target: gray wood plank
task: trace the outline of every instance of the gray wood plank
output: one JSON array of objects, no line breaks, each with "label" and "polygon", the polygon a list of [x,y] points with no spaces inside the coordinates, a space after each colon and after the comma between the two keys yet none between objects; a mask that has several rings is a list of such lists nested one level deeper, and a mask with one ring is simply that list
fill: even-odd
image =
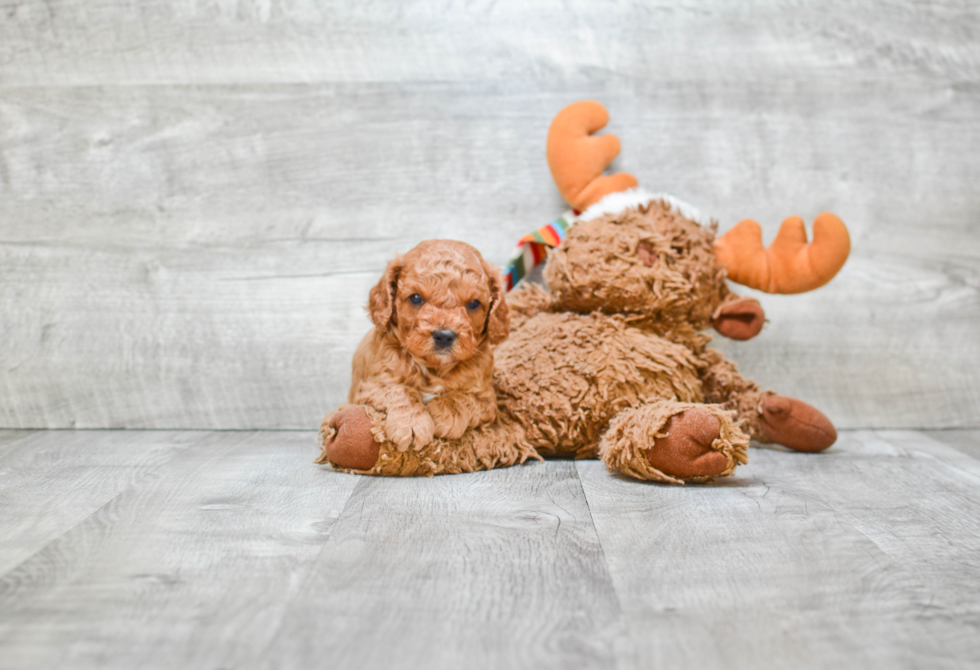
[{"label": "gray wood plank", "polygon": [[941,430],[937,431],[923,431],[921,434],[934,441],[951,446],[958,450],[963,452],[973,459],[980,461],[980,430]]},{"label": "gray wood plank", "polygon": [[220,667],[250,666],[260,657],[303,584],[358,478],[313,466],[316,439],[312,433],[211,433],[101,507],[0,581],[0,667],[129,668]]},{"label": "gray wood plank", "polygon": [[908,643],[912,652],[928,658],[926,649],[935,648],[934,667],[973,667],[980,663],[980,647],[975,643],[980,635],[980,462],[910,431],[856,432],[854,440],[841,445],[841,454],[854,475],[850,484],[833,462],[803,461],[806,468],[793,469],[791,483],[814,495],[820,495],[835,511],[839,518],[855,527],[894,561],[894,574],[906,580],[902,595],[909,600],[902,614],[913,624],[914,632]]},{"label": "gray wood plank", "polygon": [[366,668],[614,668],[614,649],[626,643],[621,614],[574,466],[567,462],[551,462],[489,472],[418,480],[365,479],[360,482],[263,662],[264,668],[308,667],[328,661],[335,667]]},{"label": "gray wood plank", "polygon": [[754,450],[736,478],[708,487],[667,488],[624,481],[605,472],[599,463],[581,462],[578,468],[613,580],[632,632],[637,666],[692,667],[973,667],[980,659],[975,641],[980,628],[980,562],[977,558],[980,493],[975,476],[884,440],[870,432],[844,433],[836,446],[822,455],[793,454],[775,450]]},{"label": "gray wood plank", "polygon": [[37,431],[25,430],[0,430],[0,455],[7,449],[9,445],[31,435]]},{"label": "gray wood plank", "polygon": [[884,77],[910,72],[949,77],[975,74],[980,58],[973,38],[978,28],[978,12],[970,2],[900,3],[838,1],[811,5],[775,0],[737,3],[709,2],[695,6],[625,2],[599,4],[578,0],[559,3],[489,2],[434,3],[430,1],[330,3],[217,0],[206,2],[102,2],[96,9],[84,0],[4,0],[0,36],[0,63],[6,85],[85,85],[188,82],[199,83],[443,80],[576,77],[590,79],[642,78],[654,74],[664,79],[685,80],[716,77],[721,70],[761,80],[794,79],[804,70],[817,68],[831,76],[849,77],[855,69],[880,69]]},{"label": "gray wood plank", "polygon": [[[4,511],[0,520],[0,575],[9,572],[128,488],[136,484],[181,452],[202,440],[199,433],[97,431],[39,431],[0,447],[0,507]],[[17,434],[13,432],[0,435],[0,444],[5,436]]]},{"label": "gray wood plank", "polygon": [[[556,461],[484,473],[428,479],[360,478],[312,466],[313,433],[148,433],[63,431],[34,433],[4,444],[0,465],[4,513],[0,518],[0,556],[23,529],[25,514],[40,526],[62,523],[65,527],[0,579],[0,668],[265,667],[568,667],[973,667],[980,662],[980,461],[970,449],[977,432],[845,431],[836,446],[819,456],[756,448],[737,477],[708,486],[669,487],[639,483],[609,474],[601,463]],[[175,449],[165,461],[160,454],[164,442]]]},{"label": "gray wood plank", "polygon": [[[958,430],[954,431],[909,431],[881,430],[874,433],[879,439],[898,449],[915,457],[929,459],[951,470],[954,474],[972,479],[974,484],[980,485],[980,446],[975,443],[977,431]],[[959,433],[958,437],[947,436],[946,439],[940,439],[935,436],[944,433]]]},{"label": "gray wood plank", "polygon": [[770,323],[756,340],[718,344],[761,384],[820,406],[840,427],[975,427],[980,416],[980,350],[973,344],[980,319],[980,239],[972,232],[980,134],[975,123],[979,88],[911,70],[886,82],[868,78],[876,65],[864,64],[849,76],[826,78],[807,70],[796,79],[759,80],[723,67],[711,81],[546,81],[533,77],[500,82],[69,88],[7,88],[0,101],[5,127],[0,158],[0,301],[13,307],[0,313],[7,342],[0,355],[0,427],[308,428],[346,395],[351,354],[369,324],[359,309],[389,256],[431,236],[465,239],[502,264],[518,238],[563,210],[541,154],[547,125],[555,111],[574,98],[598,97],[608,104],[625,150],[619,165],[636,173],[647,188],[669,190],[720,218],[723,230],[745,216],[759,217],[770,239],[783,215],[836,209],[851,226],[855,252],[839,277],[823,290],[800,296],[762,296]]}]

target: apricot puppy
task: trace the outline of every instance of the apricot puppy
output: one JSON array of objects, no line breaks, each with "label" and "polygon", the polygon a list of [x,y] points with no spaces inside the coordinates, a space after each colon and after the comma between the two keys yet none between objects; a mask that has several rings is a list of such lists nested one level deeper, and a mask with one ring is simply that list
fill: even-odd
[{"label": "apricot puppy", "polygon": [[390,261],[382,278],[371,291],[367,308],[375,327],[365,336],[354,356],[349,403],[369,406],[385,413],[384,436],[402,451],[424,448],[435,437],[453,439],[462,436],[467,428],[493,421],[497,411],[493,382],[493,358],[491,347],[505,340],[509,332],[509,309],[503,295],[504,285],[498,270],[467,243],[445,240],[429,240]]}]

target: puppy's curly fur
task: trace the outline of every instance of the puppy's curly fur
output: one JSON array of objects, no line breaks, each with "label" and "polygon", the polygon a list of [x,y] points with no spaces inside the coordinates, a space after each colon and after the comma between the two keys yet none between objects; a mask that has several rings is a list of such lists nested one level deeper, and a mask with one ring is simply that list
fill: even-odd
[{"label": "puppy's curly fur", "polygon": [[367,309],[375,326],[365,337],[355,353],[349,403],[369,406],[385,414],[384,436],[402,451],[425,448],[435,437],[456,439],[468,429],[495,420],[497,408],[493,384],[493,355],[490,347],[505,340],[509,332],[509,309],[504,297],[504,285],[498,270],[484,260],[476,248],[461,242],[445,240],[425,241],[407,253],[396,257],[389,263],[383,277],[371,291]]}]

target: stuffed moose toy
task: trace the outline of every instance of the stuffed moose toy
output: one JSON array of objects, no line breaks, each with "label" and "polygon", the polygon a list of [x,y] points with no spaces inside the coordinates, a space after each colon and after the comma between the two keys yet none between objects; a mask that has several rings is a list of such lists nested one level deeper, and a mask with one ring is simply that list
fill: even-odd
[{"label": "stuffed moose toy", "polygon": [[[758,335],[766,319],[758,301],[731,293],[726,279],[769,293],[801,293],[826,284],[842,268],[851,247],[846,227],[834,214],[821,213],[813,223],[813,241],[808,243],[802,219],[786,218],[771,246],[763,247],[760,224],[746,219],[718,238],[715,226],[675,197],[645,193],[631,174],[602,175],[621,147],[615,135],[593,135],[609,122],[602,104],[585,100],[566,107],[554,118],[547,140],[547,156],[554,180],[573,212],[525,238],[504,279],[467,244],[428,242],[394,261],[372,293],[368,309],[376,325],[355,356],[355,375],[348,403],[326,416],[320,429],[321,462],[339,469],[371,475],[435,475],[504,467],[547,456],[603,459],[609,469],[636,478],[677,484],[730,475],[746,460],[749,438],[808,452],[822,451],[836,440],[836,429],[820,411],[801,401],[764,390],[739,374],[735,364],[707,345],[712,338],[700,332],[711,326],[723,336],[743,340]],[[420,329],[431,302],[432,311],[448,305],[459,311],[460,331],[469,334],[465,361],[426,357],[428,350],[411,351],[411,328]],[[457,287],[468,276],[467,295],[450,302],[436,294],[431,277],[457,273],[443,283]],[[543,274],[548,290],[526,281],[504,297],[501,285],[512,286],[546,256]],[[402,370],[382,377],[388,387],[369,382],[363,371],[373,365]],[[427,261],[428,284],[414,276],[411,268]]]}]

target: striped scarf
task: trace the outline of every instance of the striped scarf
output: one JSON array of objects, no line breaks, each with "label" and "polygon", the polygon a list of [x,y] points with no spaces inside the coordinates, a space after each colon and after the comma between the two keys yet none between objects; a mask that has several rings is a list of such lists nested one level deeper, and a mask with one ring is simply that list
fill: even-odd
[{"label": "striped scarf", "polygon": [[533,232],[526,235],[519,241],[516,251],[508,263],[505,272],[507,291],[512,289],[539,264],[546,258],[547,249],[557,247],[565,237],[566,230],[578,221],[575,211],[569,210],[559,218]]}]

